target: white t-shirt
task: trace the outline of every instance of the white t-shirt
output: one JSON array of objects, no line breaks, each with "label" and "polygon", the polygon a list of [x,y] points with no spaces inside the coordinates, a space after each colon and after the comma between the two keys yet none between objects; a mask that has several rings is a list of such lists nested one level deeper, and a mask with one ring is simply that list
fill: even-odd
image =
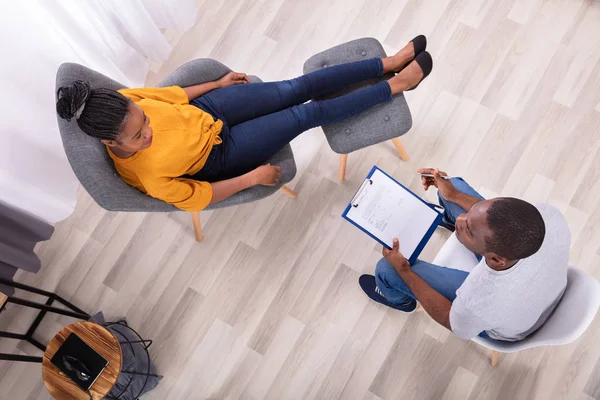
[{"label": "white t-shirt", "polygon": [[559,301],[566,286],[570,244],[570,234],[565,218],[559,210],[547,204],[541,204],[536,206],[543,217],[546,229],[543,244],[536,254],[519,261],[512,267],[503,271],[496,271],[487,266],[485,258],[473,269],[457,291],[457,296],[452,305],[450,313],[450,323],[453,332],[463,339],[470,339],[485,331],[493,339],[512,341],[521,340],[541,326]]}]

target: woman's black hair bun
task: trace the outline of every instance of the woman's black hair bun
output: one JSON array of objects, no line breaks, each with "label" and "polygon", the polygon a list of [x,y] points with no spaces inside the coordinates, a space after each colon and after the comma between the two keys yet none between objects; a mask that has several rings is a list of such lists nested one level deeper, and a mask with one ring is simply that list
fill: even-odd
[{"label": "woman's black hair bun", "polygon": [[76,116],[77,112],[90,96],[92,89],[89,83],[81,80],[78,80],[67,86],[60,87],[57,92],[57,98],[56,109],[59,116],[63,119],[69,121]]}]

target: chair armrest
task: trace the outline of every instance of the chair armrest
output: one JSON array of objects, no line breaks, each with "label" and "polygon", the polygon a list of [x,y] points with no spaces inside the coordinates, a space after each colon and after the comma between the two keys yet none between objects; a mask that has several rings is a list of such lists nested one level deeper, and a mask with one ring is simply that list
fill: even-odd
[{"label": "chair armrest", "polygon": [[157,84],[157,87],[177,86],[186,87],[204,83],[214,81],[219,79],[231,71],[228,67],[217,61],[212,59],[203,58],[190,61],[181,66],[163,80]]}]

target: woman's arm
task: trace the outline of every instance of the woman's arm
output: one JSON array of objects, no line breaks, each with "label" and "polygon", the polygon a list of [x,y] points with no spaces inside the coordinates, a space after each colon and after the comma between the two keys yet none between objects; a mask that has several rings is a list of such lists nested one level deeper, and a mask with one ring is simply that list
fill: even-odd
[{"label": "woman's arm", "polygon": [[132,181],[131,185],[140,189],[150,196],[171,204],[182,210],[194,212],[203,210],[207,206],[224,200],[236,193],[255,185],[274,186],[280,178],[281,174],[280,168],[268,164],[259,167],[249,173],[230,179],[212,183],[196,180],[189,178],[147,177],[145,184],[141,181],[138,186]]},{"label": "woman's arm", "polygon": [[212,189],[212,198],[210,203],[213,204],[222,201],[243,190],[256,185],[275,186],[281,175],[281,171],[280,167],[268,165],[261,166],[250,172],[237,177],[217,182],[211,183]]},{"label": "woman's arm", "polygon": [[247,75],[243,73],[231,72],[218,80],[187,87],[184,87],[183,89],[187,95],[189,100],[191,100],[201,96],[213,90],[237,84],[249,83],[249,79]]},{"label": "woman's arm", "polygon": [[185,92],[188,97],[188,101],[190,101],[220,87],[218,81],[209,82],[192,86],[182,88]]}]

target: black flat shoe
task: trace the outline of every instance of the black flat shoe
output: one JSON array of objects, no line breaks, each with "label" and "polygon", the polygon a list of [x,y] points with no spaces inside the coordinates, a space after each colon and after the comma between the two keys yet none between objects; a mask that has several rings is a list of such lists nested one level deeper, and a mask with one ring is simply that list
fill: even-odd
[{"label": "black flat shoe", "polygon": [[[423,35],[418,35],[409,42],[413,42],[415,57],[419,54],[425,51],[427,46],[427,40],[425,36]],[[414,57],[411,59],[399,69],[395,71],[395,74],[399,72],[412,62],[415,58]]]},{"label": "black flat shoe", "polygon": [[416,56],[414,60],[420,67],[423,73],[423,77],[421,79],[416,85],[411,88],[405,91],[410,91],[416,89],[423,80],[431,73],[433,66],[433,61],[431,56],[429,52],[425,51]]}]

